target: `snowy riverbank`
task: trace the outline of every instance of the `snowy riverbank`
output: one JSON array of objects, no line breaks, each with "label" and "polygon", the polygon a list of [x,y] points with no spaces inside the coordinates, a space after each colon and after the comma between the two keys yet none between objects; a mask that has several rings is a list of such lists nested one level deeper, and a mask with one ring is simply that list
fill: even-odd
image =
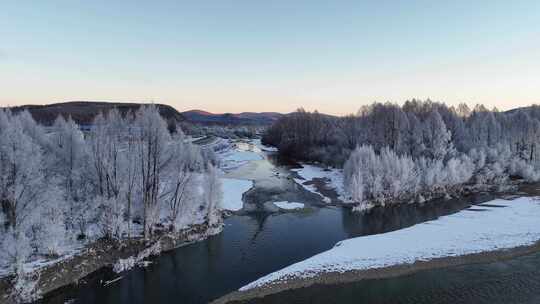
[{"label": "snowy riverbank", "polygon": [[[210,236],[221,232],[223,226],[208,227],[207,223],[201,223],[176,232],[163,234],[152,241],[145,240],[140,237],[115,241],[100,239],[85,246],[70,256],[63,256],[56,260],[34,266],[33,272],[29,273],[34,280],[29,280],[26,284],[35,284],[34,296],[36,299],[60,288],[83,281],[86,276],[105,267],[116,267],[121,261],[132,260],[146,251],[151,250],[148,255],[144,256],[145,259],[163,252],[169,251],[184,245],[203,240]],[[8,275],[0,279],[0,303],[15,303],[11,293],[13,289],[12,276]],[[143,260],[135,261],[132,265],[121,270],[128,270]],[[160,248],[156,252],[155,248]]]},{"label": "snowy riverbank", "polygon": [[320,196],[327,202],[331,202],[336,200],[345,201],[345,191],[343,185],[343,173],[341,169],[329,168],[324,168],[316,165],[306,164],[302,164],[302,168],[294,168],[290,170],[297,173],[298,177],[294,178],[294,181],[299,184],[307,190]]},{"label": "snowy riverbank", "polygon": [[[132,223],[132,238],[113,241],[95,238],[78,241],[74,239],[73,244],[65,244],[64,254],[56,257],[44,257],[33,259],[24,265],[25,272],[32,275],[32,281],[36,282],[36,290],[32,291],[37,296],[43,295],[55,289],[72,283],[99,269],[113,265],[121,266],[122,270],[126,270],[138,264],[140,259],[147,258],[144,252],[148,251],[148,245],[156,242],[147,242],[142,239],[142,225]],[[160,250],[167,251],[188,243],[202,240],[221,231],[222,227],[220,220],[217,227],[208,227],[204,211],[183,208],[178,220],[180,230],[176,233],[162,231],[158,233],[154,241],[158,240]],[[232,141],[225,139],[218,138],[206,145],[216,151],[218,162],[224,166],[219,169],[223,171],[238,168],[254,160],[263,159],[263,153],[258,146],[256,141]],[[220,176],[222,199],[219,206],[221,216],[225,216],[227,211],[237,211],[242,209],[243,205],[242,197],[253,185],[253,181],[249,180],[227,178]],[[4,303],[5,296],[13,290],[12,281],[12,274],[7,267],[3,267],[0,260],[0,303]],[[168,205],[164,205],[160,210],[159,221],[165,224],[168,217]],[[160,251],[151,251],[155,256]]]},{"label": "snowy riverbank", "polygon": [[[510,249],[521,248],[520,252],[528,252],[527,248],[536,250],[540,236],[540,202],[535,198],[522,197],[511,201],[499,199],[471,207],[460,212],[404,229],[382,234],[354,238],[337,243],[334,248],[270,274],[242,287],[240,291],[261,296],[261,290],[265,290],[262,295],[296,287],[307,286],[314,283],[339,282],[341,278],[348,280],[367,278],[386,277],[421,269],[466,263],[470,260],[482,261],[482,257],[500,258],[516,254]],[[325,281],[325,276],[333,278]]]},{"label": "snowy riverbank", "polygon": [[235,211],[240,211],[243,207],[243,203],[242,198],[244,193],[253,187],[253,181],[228,178],[221,178],[223,191],[223,196],[221,206],[221,210]]}]

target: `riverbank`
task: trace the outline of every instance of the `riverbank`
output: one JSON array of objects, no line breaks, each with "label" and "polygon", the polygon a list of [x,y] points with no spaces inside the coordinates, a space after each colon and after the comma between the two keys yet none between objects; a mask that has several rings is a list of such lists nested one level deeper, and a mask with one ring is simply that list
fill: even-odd
[{"label": "riverbank", "polygon": [[[45,296],[54,291],[73,284],[77,285],[80,280],[107,267],[111,267],[116,264],[121,264],[118,268],[127,270],[134,265],[143,264],[140,260],[159,254],[154,248],[158,248],[162,252],[169,251],[184,245],[204,239],[221,231],[222,227],[209,227],[204,223],[198,221],[189,227],[174,234],[162,233],[151,241],[144,241],[138,236],[129,240],[125,239],[119,241],[95,240],[83,242],[70,254],[53,259],[49,258],[45,259],[31,269],[27,269],[28,273],[37,284],[35,289],[40,296]],[[196,144],[215,150],[223,171],[229,171],[234,170],[254,161],[263,159],[263,153],[258,146],[258,141],[248,140],[230,140],[217,138]],[[223,218],[243,208],[243,193],[253,187],[253,181],[223,177],[223,173],[220,179],[223,185],[223,199],[220,206]],[[8,297],[13,291],[13,275],[9,275],[0,279],[0,304],[7,303],[11,301]]]},{"label": "riverbank", "polygon": [[245,291],[235,291],[211,302],[213,304],[217,304],[248,303],[253,300],[259,298],[289,290],[304,288],[319,285],[330,285],[356,282],[362,280],[390,278],[412,274],[420,271],[432,269],[439,269],[449,267],[472,264],[487,263],[506,260],[535,253],[540,251],[540,241],[530,246],[522,246],[511,249],[499,250],[454,257],[439,258],[427,261],[418,261],[412,264],[405,264],[376,269],[357,270],[342,272],[331,272],[323,273],[315,277],[305,279],[297,278],[293,278],[288,281],[259,287]]},{"label": "riverbank", "polygon": [[[337,243],[334,248],[265,276],[243,287],[238,291],[220,299],[218,303],[248,299],[252,297],[261,297],[289,289],[305,287],[315,284],[332,284],[372,278],[380,278],[397,276],[426,269],[489,261],[513,257],[534,252],[539,249],[540,229],[538,222],[540,211],[540,204],[535,198],[519,198],[514,201],[496,200],[471,207],[460,212],[408,228],[392,232],[350,239]],[[420,242],[410,240],[422,240]]]},{"label": "riverbank", "polygon": [[[86,246],[78,253],[69,258],[60,261],[51,265],[39,269],[39,278],[36,287],[40,295],[45,295],[54,291],[73,284],[77,285],[81,279],[97,271],[106,267],[112,267],[120,260],[127,259],[136,256],[144,250],[153,246],[159,247],[161,252],[166,252],[193,242],[202,240],[221,231],[221,225],[214,227],[210,227],[205,223],[201,224],[197,224],[173,234],[169,233],[160,235],[151,241],[146,241],[140,238],[119,241],[115,241],[100,239]],[[10,293],[13,288],[12,280],[14,276],[9,276],[0,279],[0,304],[9,304],[15,302],[10,297]]]},{"label": "riverbank", "polygon": [[324,167],[319,164],[303,163],[301,162],[297,164],[300,168],[291,168],[292,176],[294,181],[308,191],[320,196],[322,200],[328,205],[340,206],[350,208],[356,211],[368,211],[373,208],[404,204],[421,204],[442,199],[465,197],[478,193],[487,192],[506,194],[510,195],[514,193],[519,192],[519,188],[527,185],[526,181],[522,179],[509,179],[505,184],[479,184],[469,183],[450,185],[443,187],[436,187],[414,193],[403,193],[395,197],[388,197],[377,199],[366,200],[361,203],[353,201],[345,189],[343,177],[343,169]]}]

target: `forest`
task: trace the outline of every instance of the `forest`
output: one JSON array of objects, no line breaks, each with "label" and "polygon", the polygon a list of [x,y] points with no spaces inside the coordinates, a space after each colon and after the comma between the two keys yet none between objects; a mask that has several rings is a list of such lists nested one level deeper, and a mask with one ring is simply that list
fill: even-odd
[{"label": "forest", "polygon": [[359,209],[369,207],[372,202],[382,203],[406,199],[422,200],[432,192],[446,193],[463,185],[489,185],[503,187],[513,178],[534,181],[539,179],[538,165],[539,153],[536,145],[540,137],[540,106],[534,106],[502,112],[495,109],[489,110],[480,104],[471,109],[465,104],[454,107],[428,100],[422,101],[413,99],[405,102],[402,106],[391,103],[375,103],[363,107],[354,115],[335,117],[315,112],[311,113],[301,109],[290,115],[283,117],[266,131],[263,137],[263,143],[278,147],[280,152],[299,161],[321,163],[327,166],[343,168],[345,188],[350,201],[360,203]]},{"label": "forest", "polygon": [[162,233],[174,232],[193,224],[205,224],[209,227],[220,227],[222,219],[218,209],[221,192],[221,187],[216,168],[216,159],[212,151],[204,151],[186,140],[179,127],[175,133],[170,133],[166,123],[155,106],[141,106],[138,110],[128,112],[123,115],[116,109],[97,115],[92,122],[92,128],[83,132],[70,117],[58,116],[53,125],[46,127],[36,123],[27,111],[12,112],[8,109],[0,110],[0,260],[2,267],[23,277],[24,269],[23,265],[40,256],[53,257],[62,255],[80,244],[101,238],[119,240],[137,237],[149,240]]}]

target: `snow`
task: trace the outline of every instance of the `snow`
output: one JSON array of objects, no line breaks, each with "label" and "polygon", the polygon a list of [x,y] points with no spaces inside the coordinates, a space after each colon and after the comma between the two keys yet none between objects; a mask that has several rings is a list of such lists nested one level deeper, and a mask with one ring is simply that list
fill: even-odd
[{"label": "snow", "polygon": [[242,209],[243,205],[242,199],[242,195],[252,187],[253,187],[253,182],[249,180],[245,180],[226,178],[221,178],[223,193],[223,197],[222,204],[221,208],[225,210],[236,211]]},{"label": "snow", "polygon": [[186,136],[184,140],[186,142],[192,143],[205,137],[206,136],[198,136],[194,137],[190,136]]},{"label": "snow", "polygon": [[269,152],[277,152],[278,150],[276,147],[270,146],[265,145],[261,143],[261,139],[253,139],[252,142],[255,145],[262,151]]},{"label": "snow", "polygon": [[[359,237],[341,241],[329,250],[261,278],[239,289],[246,290],[265,285],[286,281],[292,278],[306,278],[313,277],[322,272],[338,272],[382,268],[394,265],[406,264],[438,258],[458,256],[483,252],[531,245],[540,239],[540,203],[537,198],[527,198],[523,197],[512,201],[497,199],[474,207],[486,210],[481,212],[463,211],[404,229],[382,234]],[[505,207],[492,207],[488,205],[496,205]]]},{"label": "snow", "polygon": [[249,151],[235,151],[233,152],[228,154],[223,157],[225,158],[223,158],[225,162],[244,162],[258,160],[262,159],[262,157],[257,153]]},{"label": "snow", "polygon": [[[54,258],[45,257],[40,255],[38,256],[31,256],[28,261],[24,263],[23,267],[24,271],[30,273],[69,259],[72,258],[83,251],[85,243],[74,240],[73,242],[63,244],[62,249],[63,254],[61,256]],[[3,278],[13,273],[12,265],[7,265],[3,263],[5,261],[0,261],[0,278]]]},{"label": "snow", "polygon": [[255,143],[251,142],[234,142],[229,140],[223,139],[219,139],[219,144],[222,148],[216,152],[219,159],[221,163],[220,168],[226,171],[230,171],[239,167],[243,166],[251,161],[255,161],[263,159],[262,151],[258,147]]},{"label": "snow", "polygon": [[345,191],[343,185],[343,174],[342,170],[333,168],[325,169],[321,167],[313,165],[306,164],[302,164],[303,168],[295,168],[290,170],[297,173],[302,179],[296,178],[294,179],[297,183],[301,185],[307,190],[323,197],[326,197],[318,191],[315,186],[311,184],[307,185],[303,183],[305,183],[312,180],[316,178],[323,178],[327,180],[326,188],[327,187],[335,190],[339,197],[342,201],[344,196]]},{"label": "snow", "polygon": [[283,201],[279,201],[281,202],[274,202],[273,204],[282,209],[289,210],[300,209],[304,208],[304,204],[303,203],[293,202]]},{"label": "snow", "polygon": [[119,259],[113,266],[113,271],[116,273],[120,273],[129,270],[138,265],[147,265],[144,260],[145,259],[151,256],[155,256],[160,254],[162,250],[160,241],[157,242],[140,252],[136,256],[132,256],[125,259]]}]

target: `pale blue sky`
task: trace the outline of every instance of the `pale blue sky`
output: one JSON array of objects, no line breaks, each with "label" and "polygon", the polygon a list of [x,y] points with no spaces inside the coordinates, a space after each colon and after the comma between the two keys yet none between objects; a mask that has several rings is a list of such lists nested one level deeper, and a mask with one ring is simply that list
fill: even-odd
[{"label": "pale blue sky", "polygon": [[217,112],[260,111],[291,111],[300,106],[335,114],[354,112],[362,105],[374,101],[402,102],[410,97],[430,98],[453,104],[460,102],[483,103],[505,109],[540,101],[540,1],[212,1],[0,1],[0,104],[46,103],[71,100],[152,101],[170,104],[181,110],[197,108]]}]

